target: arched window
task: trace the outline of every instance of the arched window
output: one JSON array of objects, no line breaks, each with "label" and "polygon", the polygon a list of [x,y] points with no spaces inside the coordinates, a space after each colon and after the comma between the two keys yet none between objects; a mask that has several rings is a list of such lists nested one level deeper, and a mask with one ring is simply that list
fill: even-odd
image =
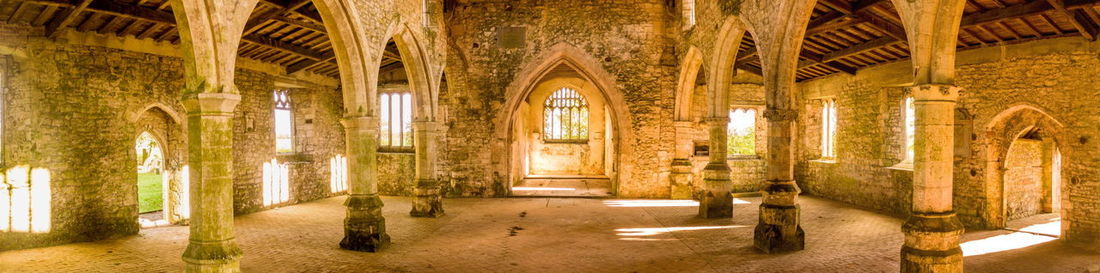
[{"label": "arched window", "polygon": [[904,146],[905,152],[903,162],[912,162],[915,154],[914,150],[915,142],[915,115],[914,98],[911,96],[906,96],[903,102],[904,128]]},{"label": "arched window", "polygon": [[409,152],[413,151],[413,138],[412,121],[413,115],[412,94],[408,92],[389,92],[380,94],[380,142],[379,146],[380,150],[392,152]]},{"label": "arched window", "polygon": [[727,127],[728,138],[727,147],[728,156],[747,155],[756,155],[755,135],[756,131],[756,110],[752,109],[732,109],[729,114],[730,121]]},{"label": "arched window", "polygon": [[587,101],[582,95],[575,90],[568,88],[561,88],[545,100],[544,107],[544,127],[543,134],[544,141],[553,142],[584,142],[588,140],[588,129],[589,113]]},{"label": "arched window", "polygon": [[836,158],[836,153],[835,148],[837,128],[837,108],[835,99],[824,99],[822,107],[822,119],[821,158]]},{"label": "arched window", "polygon": [[294,153],[293,140],[293,118],[290,98],[288,90],[277,90],[273,92],[274,98],[274,127],[276,143],[276,153]]}]

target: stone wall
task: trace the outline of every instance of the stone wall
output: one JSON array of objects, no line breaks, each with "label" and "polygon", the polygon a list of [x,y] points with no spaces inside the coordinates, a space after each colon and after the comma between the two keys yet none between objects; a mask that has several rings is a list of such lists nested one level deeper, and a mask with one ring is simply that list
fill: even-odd
[{"label": "stone wall", "polygon": [[[263,209],[263,190],[264,164],[275,160],[280,164],[286,164],[290,169],[290,201],[272,206],[279,206],[313,200],[333,195],[329,188],[329,159],[344,152],[343,126],[338,123],[343,111],[339,91],[333,88],[307,85],[291,87],[275,86],[281,79],[268,74],[239,69],[236,78],[237,86],[243,98],[236,110],[234,121],[234,210],[238,213],[248,213]],[[272,94],[275,89],[286,89],[290,91],[294,134],[294,154],[277,155],[275,151],[274,123]]]},{"label": "stone wall", "polygon": [[447,186],[455,196],[490,196],[507,194],[508,138],[494,133],[506,131],[508,110],[508,90],[527,88],[510,85],[526,76],[524,69],[543,63],[560,48],[574,48],[583,53],[583,62],[587,62],[584,73],[609,75],[610,89],[602,91],[619,93],[624,102],[608,101],[623,110],[619,115],[630,127],[617,129],[620,133],[631,136],[619,138],[618,149],[624,156],[619,160],[618,195],[625,197],[665,197],[669,195],[668,183],[659,170],[667,170],[672,148],[671,97],[676,71],[674,40],[666,36],[670,11],[663,1],[556,1],[552,3],[535,1],[462,1],[450,10],[446,24],[452,45],[448,49],[447,92],[440,98],[441,110],[446,113],[446,137],[441,158],[449,168]]},{"label": "stone wall", "polygon": [[[1095,248],[1100,240],[1100,201],[1100,182],[1094,174],[1100,169],[1100,147],[1093,143],[1100,130],[1100,97],[1095,88],[1100,81],[1094,76],[1100,72],[1100,59],[1096,58],[1097,44],[1078,38],[1061,38],[994,47],[959,52],[957,83],[963,89],[956,114],[955,208],[963,222],[970,228],[991,228],[1003,225],[1002,186],[996,176],[998,166],[1003,166],[1003,149],[1023,128],[1009,133],[997,128],[1011,127],[1026,128],[1030,126],[1042,127],[1050,133],[1063,157],[1061,210],[1065,238]],[[836,75],[800,84],[802,110],[800,114],[797,176],[800,184],[808,193],[890,212],[906,213],[911,199],[911,171],[889,169],[901,159],[900,103],[904,85],[910,71],[908,62],[898,62],[861,70],[856,76]],[[819,98],[836,97],[839,109],[838,156],[835,163],[815,163],[820,131]]]},{"label": "stone wall", "polygon": [[415,153],[380,152],[378,155],[378,187],[380,194],[387,195],[408,196],[412,196],[415,185]]},{"label": "stone wall", "polygon": [[[182,60],[177,57],[107,47],[80,45],[42,38],[42,29],[0,24],[0,56],[11,61],[4,65],[4,157],[3,169],[8,170],[24,167],[48,171],[52,209],[48,233],[0,232],[0,250],[59,244],[68,242],[96,240],[138,233],[137,196],[134,142],[139,128],[138,116],[150,105],[159,105],[165,111],[184,116],[185,111],[178,100],[182,86]],[[238,82],[244,100],[239,108],[235,122],[236,209],[239,213],[259,210],[255,186],[258,165],[274,156],[271,123],[271,92],[275,86],[276,77],[268,73],[238,69]],[[328,157],[343,151],[343,131],[338,122],[342,107],[335,88],[309,85],[299,98],[295,91],[295,99],[303,102],[296,115],[305,118],[312,116],[312,129],[301,131],[309,126],[299,124],[298,138],[302,140],[303,154],[316,160],[295,168],[293,180],[295,201],[303,201],[328,196]],[[245,112],[253,113],[254,130],[249,133],[245,130]],[[308,141],[303,134],[314,135]],[[160,45],[170,50],[173,45]],[[184,154],[179,159],[186,164]]]},{"label": "stone wall", "polygon": [[1012,143],[1005,159],[1005,170],[1004,174],[1006,209],[1007,219],[1012,220],[1034,215],[1042,212],[1043,186],[1042,163],[1043,149],[1041,140],[1023,139],[1017,139]]}]

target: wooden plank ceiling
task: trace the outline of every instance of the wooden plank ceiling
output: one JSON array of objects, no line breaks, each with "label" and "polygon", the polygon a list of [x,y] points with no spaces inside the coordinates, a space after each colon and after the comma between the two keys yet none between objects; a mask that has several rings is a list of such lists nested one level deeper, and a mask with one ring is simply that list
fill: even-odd
[{"label": "wooden plank ceiling", "polygon": [[[11,24],[25,24],[44,28],[48,36],[55,37],[66,28],[72,28],[77,31],[122,36],[131,36],[141,39],[152,39],[160,42],[179,43],[180,39],[168,0],[16,0],[12,1],[0,1],[0,18]],[[310,0],[261,0],[246,25],[239,51],[240,56],[283,66],[290,73],[304,70],[335,78],[340,77],[334,54],[320,15]],[[381,65],[382,70],[400,68],[400,56],[392,40],[387,46]]]},{"label": "wooden plank ceiling", "polygon": [[[797,80],[801,81],[838,73],[854,73],[861,68],[908,58],[909,54],[904,30],[896,9],[889,0],[819,0],[809,24],[800,58]],[[1097,10],[1100,0],[967,0],[959,34],[958,48],[962,50],[1002,44],[1008,44],[1034,40],[1070,36],[1081,36],[1091,41],[1097,38],[1100,20],[1100,14]],[[760,74],[761,67],[752,38],[747,33],[742,42],[736,66],[750,72]]]},{"label": "wooden plank ceiling", "polygon": [[[907,58],[909,54],[899,17],[890,0],[819,0],[808,26],[799,65],[798,80],[807,80],[837,73],[853,73],[862,68]],[[1100,20],[1100,0],[967,0],[958,43],[959,50],[1055,37],[1078,36],[1091,40],[1097,39]],[[12,23],[44,27],[48,35],[56,36],[60,29],[74,28],[78,31],[99,33],[178,43],[179,37],[167,0],[16,0],[0,3],[0,19]],[[284,66],[290,73],[305,70],[335,78],[339,75],[333,52],[318,12],[310,0],[261,0],[248,22],[239,52],[241,56]],[[737,67],[753,73],[760,73],[760,63],[751,37],[747,34],[738,56]],[[388,46],[381,65],[383,70],[400,68],[400,57],[392,41]]]}]

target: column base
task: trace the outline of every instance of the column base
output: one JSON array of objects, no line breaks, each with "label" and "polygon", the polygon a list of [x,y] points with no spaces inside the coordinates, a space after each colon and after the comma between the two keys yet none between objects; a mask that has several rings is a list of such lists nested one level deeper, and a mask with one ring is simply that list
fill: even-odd
[{"label": "column base", "polygon": [[390,238],[385,231],[385,220],[381,213],[381,208],[384,206],[377,194],[354,194],[349,196],[345,204],[347,208],[348,215],[345,221],[345,237],[341,240],[340,245],[341,249],[366,252],[376,252],[382,250],[389,244]]},{"label": "column base", "polygon": [[762,204],[760,208],[758,225],[754,228],[754,246],[761,251],[765,253],[779,253],[803,250],[805,245],[805,234],[799,223],[800,208],[797,206],[782,206]]},{"label": "column base", "polygon": [[[699,217],[708,219],[723,218],[732,218],[733,212],[733,202],[732,197],[728,191],[705,191],[699,203]],[[711,184],[711,181],[706,182]]]},{"label": "column base", "polygon": [[434,180],[418,180],[416,189],[414,191],[414,198],[412,202],[412,209],[409,214],[414,217],[428,217],[432,218],[436,217],[440,217],[444,215],[442,196],[438,182]]},{"label": "column base", "polygon": [[190,241],[183,255],[183,259],[186,265],[185,272],[206,273],[240,272],[239,261],[243,253],[233,238],[221,241],[206,242],[198,241]]},{"label": "column base", "polygon": [[687,159],[673,159],[671,166],[671,172],[669,177],[670,181],[670,199],[692,199],[694,191],[691,181],[691,171],[692,166],[690,161]]},{"label": "column base", "polygon": [[906,273],[963,273],[963,257],[959,241],[964,229],[954,212],[947,213],[919,214],[915,213],[903,224],[902,229],[905,236],[905,242],[901,250],[901,272]]}]

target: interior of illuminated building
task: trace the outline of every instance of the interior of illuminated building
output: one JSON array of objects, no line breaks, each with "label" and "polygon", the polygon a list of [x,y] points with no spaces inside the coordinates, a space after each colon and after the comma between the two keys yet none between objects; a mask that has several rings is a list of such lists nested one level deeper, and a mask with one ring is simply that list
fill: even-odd
[{"label": "interior of illuminated building", "polygon": [[565,272],[1100,272],[1100,0],[514,0],[0,0],[0,272]]}]

